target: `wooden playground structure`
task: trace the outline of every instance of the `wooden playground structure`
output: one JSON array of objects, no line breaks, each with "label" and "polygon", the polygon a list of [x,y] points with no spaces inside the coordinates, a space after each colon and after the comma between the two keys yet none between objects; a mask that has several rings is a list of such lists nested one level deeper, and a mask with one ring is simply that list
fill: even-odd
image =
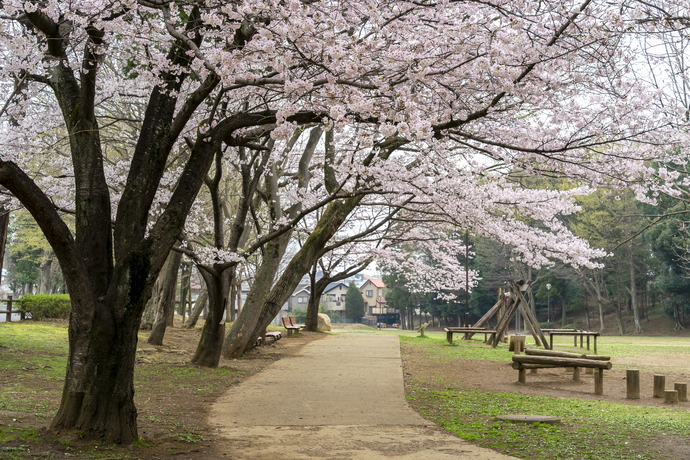
[{"label": "wooden playground structure", "polygon": [[[475,334],[480,333],[485,334],[485,342],[495,347],[503,340],[506,335],[509,323],[515,316],[519,312],[535,341],[536,345],[551,350],[551,344],[546,338],[535,316],[529,307],[524,296],[531,284],[521,281],[512,281],[507,292],[500,287],[497,303],[471,327],[449,327],[444,329],[447,335],[448,342],[452,343],[452,334],[463,334],[466,340],[470,338]],[[497,319],[497,325],[495,329],[485,327],[495,315]]]}]

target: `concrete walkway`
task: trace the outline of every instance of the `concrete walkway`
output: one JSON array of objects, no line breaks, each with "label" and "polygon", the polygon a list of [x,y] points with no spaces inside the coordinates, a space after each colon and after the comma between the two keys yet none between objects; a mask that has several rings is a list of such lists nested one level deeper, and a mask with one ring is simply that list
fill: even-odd
[{"label": "concrete walkway", "polygon": [[304,347],[298,355],[281,359],[262,372],[248,379],[214,404],[210,420],[225,440],[219,445],[222,458],[254,460],[263,459],[386,459],[392,458],[421,460],[450,459],[499,460],[512,458],[493,451],[476,447],[448,434],[420,416],[408,406],[404,394],[401,360],[397,336],[354,334],[340,334],[312,342]]}]

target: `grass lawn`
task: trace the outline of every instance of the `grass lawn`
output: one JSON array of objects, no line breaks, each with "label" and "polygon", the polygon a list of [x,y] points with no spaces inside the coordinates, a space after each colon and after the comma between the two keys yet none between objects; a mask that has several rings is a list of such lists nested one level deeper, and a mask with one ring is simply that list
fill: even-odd
[{"label": "grass lawn", "polygon": [[[690,403],[684,403],[671,408],[625,404],[620,402],[572,397],[554,397],[521,393],[521,386],[515,385],[513,391],[486,391],[483,385],[469,374],[453,375],[454,364],[462,360],[476,360],[477,369],[488,362],[494,362],[496,366],[506,366],[512,355],[503,346],[493,349],[476,340],[467,341],[458,340],[452,347],[446,343],[442,334],[429,332],[425,338],[401,334],[408,400],[415,409],[449,431],[467,440],[520,458],[539,459],[589,459],[608,460],[689,458],[690,414]],[[599,354],[612,355],[612,360],[634,358],[645,362],[652,368],[661,357],[676,355],[690,363],[690,338],[606,337],[599,347]],[[564,421],[559,425],[511,423],[497,420],[495,416],[504,414],[534,414],[556,416]],[[561,347],[572,347],[572,340],[567,338],[554,344]]]}]

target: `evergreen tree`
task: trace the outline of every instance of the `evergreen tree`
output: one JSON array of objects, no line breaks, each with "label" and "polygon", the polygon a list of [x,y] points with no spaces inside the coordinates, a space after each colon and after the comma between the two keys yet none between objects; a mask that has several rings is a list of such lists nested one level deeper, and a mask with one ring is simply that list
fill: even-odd
[{"label": "evergreen tree", "polygon": [[365,310],[364,302],[361,291],[356,286],[354,282],[350,282],[346,295],[345,302],[345,313],[347,318],[354,320],[358,320],[364,316]]}]

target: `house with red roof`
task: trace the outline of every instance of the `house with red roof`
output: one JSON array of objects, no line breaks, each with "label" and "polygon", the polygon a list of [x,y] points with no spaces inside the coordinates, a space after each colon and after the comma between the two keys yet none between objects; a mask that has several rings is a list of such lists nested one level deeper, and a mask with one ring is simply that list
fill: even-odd
[{"label": "house with red roof", "polygon": [[365,316],[371,323],[380,323],[390,325],[400,323],[400,318],[399,313],[396,309],[388,307],[385,297],[386,291],[386,286],[382,279],[367,277],[366,281],[359,287],[362,293],[365,306]]}]

